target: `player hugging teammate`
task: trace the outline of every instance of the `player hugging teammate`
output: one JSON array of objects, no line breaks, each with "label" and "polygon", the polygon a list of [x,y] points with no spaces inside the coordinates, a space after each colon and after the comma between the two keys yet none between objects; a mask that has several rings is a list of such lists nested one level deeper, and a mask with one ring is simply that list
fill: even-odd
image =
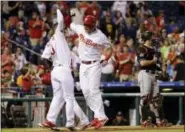
[{"label": "player hugging teammate", "polygon": [[140,68],[140,70],[138,76],[138,82],[140,89],[140,95],[141,99],[140,100],[140,104],[139,108],[140,114],[141,119],[140,120],[141,125],[145,127],[152,126],[153,126],[152,122],[148,119],[149,117],[149,111],[153,113],[155,117],[155,122],[157,127],[164,127],[168,125],[170,125],[169,124],[165,118],[164,120],[164,116],[162,108],[162,104],[163,98],[161,94],[160,93],[159,88],[156,77],[157,70],[159,70],[158,64],[159,60],[158,61],[159,58],[156,51],[154,46],[155,46],[152,40],[153,36],[153,33],[147,31],[142,34],[142,36],[143,44],[138,48],[137,53],[137,58]]}]

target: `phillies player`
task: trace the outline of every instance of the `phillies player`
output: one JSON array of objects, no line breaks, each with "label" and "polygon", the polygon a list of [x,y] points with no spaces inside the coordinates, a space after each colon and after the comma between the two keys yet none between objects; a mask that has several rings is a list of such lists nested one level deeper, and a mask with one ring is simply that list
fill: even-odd
[{"label": "phillies player", "polygon": [[74,81],[71,72],[71,53],[67,43],[65,39],[65,37],[63,33],[63,17],[59,9],[57,9],[57,20],[58,24],[55,33],[47,44],[42,55],[42,58],[46,58],[47,59],[51,58],[53,63],[53,67],[54,67],[51,73],[51,80],[53,88],[53,97],[47,116],[47,120],[39,125],[42,127],[50,128],[52,129],[56,129],[56,120],[59,113],[64,105],[65,102],[66,104],[66,115],[67,121],[66,126],[69,130],[74,131],[75,129],[74,114],[76,114],[78,118],[79,117],[81,126],[83,127],[80,129],[84,129],[88,126],[89,122],[86,116],[77,103],[74,97]]},{"label": "phillies player", "polygon": [[[91,126],[94,126],[96,130],[97,129],[103,126],[108,120],[107,116],[105,115],[103,103],[101,93],[99,87],[100,89],[101,68],[102,70],[101,59],[101,54],[104,49],[110,47],[110,43],[108,39],[100,30],[95,27],[96,21],[95,17],[90,15],[87,15],[84,19],[84,25],[78,25],[72,22],[70,25],[71,30],[78,34],[79,38],[79,42],[78,49],[79,57],[81,62],[80,67],[80,85],[84,96],[86,100],[86,102],[90,108],[94,113],[94,119],[91,123]],[[71,16],[73,16],[76,14],[73,12],[71,12]]]}]

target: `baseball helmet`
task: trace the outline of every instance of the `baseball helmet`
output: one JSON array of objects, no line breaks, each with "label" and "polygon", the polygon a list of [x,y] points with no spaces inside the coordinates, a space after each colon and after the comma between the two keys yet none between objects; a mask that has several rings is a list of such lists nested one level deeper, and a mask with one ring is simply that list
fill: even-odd
[{"label": "baseball helmet", "polygon": [[96,22],[96,18],[95,17],[91,15],[87,15],[86,17],[85,15],[84,21],[84,25],[86,25],[92,28],[95,27]]},{"label": "baseball helmet", "polygon": [[146,32],[142,33],[141,38],[143,41],[152,40],[153,32],[148,31],[144,31]]}]

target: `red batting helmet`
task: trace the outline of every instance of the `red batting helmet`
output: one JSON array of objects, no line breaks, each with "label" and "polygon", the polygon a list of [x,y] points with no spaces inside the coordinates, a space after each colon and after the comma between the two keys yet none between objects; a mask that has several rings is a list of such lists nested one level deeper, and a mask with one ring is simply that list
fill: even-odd
[{"label": "red batting helmet", "polygon": [[84,19],[84,25],[86,25],[92,28],[95,27],[96,22],[96,18],[95,17],[91,15],[87,15]]}]

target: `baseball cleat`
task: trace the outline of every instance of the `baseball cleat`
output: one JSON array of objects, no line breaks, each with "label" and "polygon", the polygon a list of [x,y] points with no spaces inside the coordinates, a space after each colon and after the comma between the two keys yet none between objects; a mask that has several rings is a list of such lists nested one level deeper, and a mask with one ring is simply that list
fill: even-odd
[{"label": "baseball cleat", "polygon": [[97,120],[95,127],[95,129],[98,129],[105,125],[108,121],[110,119],[107,118],[103,120]]},{"label": "baseball cleat", "polygon": [[47,120],[42,123],[39,123],[38,125],[43,128],[47,128],[55,131],[60,131],[60,129],[56,128],[56,125],[51,122]]},{"label": "baseball cleat", "polygon": [[170,123],[165,119],[161,120],[160,122],[156,123],[156,126],[159,127],[168,127],[172,126],[172,123]]},{"label": "baseball cleat", "polygon": [[99,119],[95,118],[91,121],[90,126],[91,127],[96,126],[96,123],[99,121],[97,120]]}]

